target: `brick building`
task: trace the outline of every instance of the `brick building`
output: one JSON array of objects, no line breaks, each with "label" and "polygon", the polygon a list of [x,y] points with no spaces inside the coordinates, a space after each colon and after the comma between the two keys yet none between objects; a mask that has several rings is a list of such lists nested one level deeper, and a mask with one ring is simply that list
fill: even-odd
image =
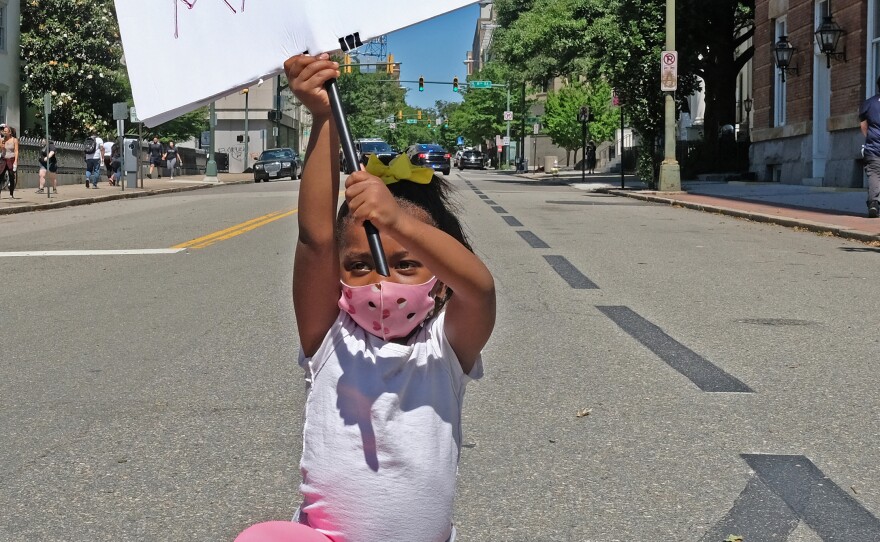
[{"label": "brick building", "polygon": [[[756,0],[752,94],[754,107],[751,130],[750,168],[759,180],[833,187],[863,187],[863,170],[858,160],[863,139],[859,129],[858,110],[863,100],[875,92],[875,82],[880,73],[880,0],[790,0]],[[846,53],[830,59],[820,51],[814,33],[828,15],[844,30],[836,51]],[[774,49],[782,36],[795,48],[789,69],[784,72],[776,66]]]}]

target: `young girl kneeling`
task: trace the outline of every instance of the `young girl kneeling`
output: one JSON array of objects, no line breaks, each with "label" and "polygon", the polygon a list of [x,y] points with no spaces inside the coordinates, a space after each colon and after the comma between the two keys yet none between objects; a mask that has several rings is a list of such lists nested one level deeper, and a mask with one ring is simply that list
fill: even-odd
[{"label": "young girl kneeling", "polygon": [[[413,168],[403,154],[386,167],[374,157],[366,170],[350,175],[345,184],[345,201],[337,214],[339,183],[338,137],[323,83],[339,76],[338,65],[325,55],[293,57],[284,65],[294,94],[312,112],[313,124],[299,195],[299,232],[294,264],[293,297],[301,348],[300,359],[309,388],[305,411],[301,465],[303,501],[295,519],[339,542],[444,542],[453,538],[452,517],[456,475],[461,445],[461,410],[466,382],[482,375],[480,353],[491,334],[495,319],[495,288],[491,273],[472,251],[447,200],[448,184],[426,168]],[[391,276],[378,275],[362,224],[368,219],[378,228]]]}]

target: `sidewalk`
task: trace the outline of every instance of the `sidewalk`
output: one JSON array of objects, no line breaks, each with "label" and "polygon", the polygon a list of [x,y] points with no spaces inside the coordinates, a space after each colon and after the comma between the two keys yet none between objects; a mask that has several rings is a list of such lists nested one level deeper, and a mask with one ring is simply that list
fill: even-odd
[{"label": "sidewalk", "polygon": [[667,193],[647,190],[644,184],[629,176],[625,178],[625,189],[620,189],[620,174],[596,174],[586,176],[587,182],[581,183],[581,172],[567,170],[555,176],[536,172],[518,175],[541,182],[564,183],[582,190],[596,191],[708,212],[716,213],[807,230],[819,233],[827,233],[880,246],[880,219],[867,219],[866,190],[861,188],[856,189],[830,188],[774,183],[735,181],[724,182],[700,181],[682,181],[682,192]]},{"label": "sidewalk", "polygon": [[176,177],[173,181],[168,178],[156,179],[144,178],[144,188],[125,188],[110,186],[104,176],[96,189],[86,187],[84,182],[74,185],[59,185],[57,193],[45,194],[37,194],[34,187],[15,190],[14,199],[10,197],[8,191],[0,192],[0,215],[58,208],[76,205],[82,205],[107,201],[194,190],[227,184],[244,184],[253,182],[253,174],[228,174],[222,173],[218,175],[220,183],[205,183],[202,176],[186,176]]}]

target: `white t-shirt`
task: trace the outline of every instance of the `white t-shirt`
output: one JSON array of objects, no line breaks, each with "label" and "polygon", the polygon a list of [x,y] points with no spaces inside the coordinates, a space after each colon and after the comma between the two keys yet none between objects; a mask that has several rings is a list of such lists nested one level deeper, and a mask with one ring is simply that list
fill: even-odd
[{"label": "white t-shirt", "polygon": [[341,312],[314,356],[306,359],[301,351],[299,363],[305,370],[309,390],[305,408],[301,466],[303,502],[298,519],[330,537],[336,542],[445,542],[451,535],[456,476],[461,444],[461,412],[466,382],[482,377],[482,362],[479,357],[469,376],[464,374],[443,330],[445,311],[428,321],[405,345],[387,342],[361,329],[345,312]]},{"label": "white t-shirt", "polygon": [[104,141],[99,137],[95,137],[96,146],[94,152],[91,156],[87,156],[87,158],[96,159],[101,160],[102,156],[102,152]]},{"label": "white t-shirt", "polygon": [[103,153],[105,157],[109,157],[112,156],[112,147],[114,143],[113,141],[107,141],[103,143]]}]

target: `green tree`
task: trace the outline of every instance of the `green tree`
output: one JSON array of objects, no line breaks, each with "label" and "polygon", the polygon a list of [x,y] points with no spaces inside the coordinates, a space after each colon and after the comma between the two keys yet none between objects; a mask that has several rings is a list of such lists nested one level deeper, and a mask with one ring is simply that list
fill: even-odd
[{"label": "green tree", "polygon": [[[154,136],[158,136],[164,142],[172,140],[176,142],[186,141],[194,137],[198,138],[203,131],[209,130],[209,111],[207,107],[203,107],[191,112],[182,115],[172,120],[166,122],[151,129],[145,134],[145,138],[150,139]],[[133,127],[129,130],[136,134],[136,128]]]},{"label": "green tree", "polygon": [[[500,28],[494,42],[497,55],[512,67],[520,70],[535,83],[561,75],[575,78],[584,74],[591,81],[601,77],[614,87],[622,98],[625,110],[641,140],[640,172],[649,182],[659,173],[655,147],[662,133],[664,96],[659,89],[659,55],[665,44],[665,0],[497,0],[496,4]],[[705,83],[707,135],[714,138],[718,124],[733,123],[735,111],[735,80],[739,71],[754,51],[744,45],[751,35],[754,0],[721,0],[710,2],[695,0],[679,0],[677,7],[677,29],[679,57],[679,97],[688,96],[699,88],[698,75]]]},{"label": "green tree", "polygon": [[577,117],[581,107],[587,104],[587,96],[586,89],[580,85],[567,85],[561,89],[548,94],[545,108],[544,123],[544,129],[550,136],[554,144],[566,149],[566,166],[571,164],[571,152],[582,147],[582,141],[583,137],[582,126]]},{"label": "green tree", "polygon": [[406,106],[403,91],[393,82],[387,81],[388,75],[383,72],[365,73],[356,68],[350,73],[343,73],[338,81],[338,85],[342,102],[353,138],[388,137],[388,120]]},{"label": "green tree", "polygon": [[[456,134],[463,136],[468,145],[479,145],[494,139],[495,135],[506,133],[506,123],[502,118],[507,106],[507,92],[506,88],[476,89],[467,88],[463,85],[461,91],[464,101],[449,114],[449,129]],[[497,84],[510,84],[510,97],[511,109],[521,102],[522,95],[521,85],[516,82],[513,72],[501,64],[490,62],[470,76],[468,80],[487,80]],[[512,123],[512,137],[518,136],[520,123]]]},{"label": "green tree", "polygon": [[24,127],[38,134],[44,133],[43,94],[52,94],[53,109],[50,118],[50,132],[53,138],[83,138],[91,129],[107,135],[115,125],[112,116],[112,103],[126,101],[129,95],[126,75],[121,65],[122,49],[112,0],[24,0],[21,4],[21,41],[22,93],[25,104],[36,116],[36,125]]},{"label": "green tree", "polygon": [[567,150],[566,165],[571,165],[571,151],[583,150],[583,126],[577,118],[582,106],[588,106],[592,119],[588,126],[587,138],[598,142],[610,140],[616,126],[616,112],[609,107],[610,95],[610,87],[601,79],[597,83],[591,84],[576,83],[567,85],[558,91],[549,93],[545,107],[544,124],[545,129],[555,144]]}]

